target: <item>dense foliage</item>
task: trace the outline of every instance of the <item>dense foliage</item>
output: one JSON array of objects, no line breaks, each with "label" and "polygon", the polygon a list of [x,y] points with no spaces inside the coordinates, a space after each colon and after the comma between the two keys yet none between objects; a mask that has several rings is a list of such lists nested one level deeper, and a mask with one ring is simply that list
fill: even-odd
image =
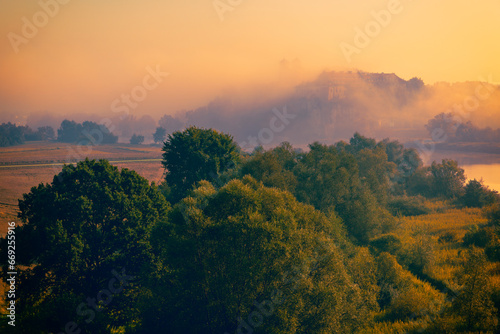
[{"label": "dense foliage", "polygon": [[171,194],[170,198],[172,202],[176,202],[185,197],[195,184],[197,182],[203,180],[212,180],[216,178],[218,174],[229,168],[232,168],[239,159],[238,147],[231,136],[209,129],[202,129],[195,127],[190,127],[181,132],[179,131],[169,135],[163,146],[163,159],[162,163],[165,169],[166,177],[166,181],[171,190]]},{"label": "dense foliage", "polygon": [[[500,286],[492,277],[500,260],[500,203],[498,194],[474,179],[465,184],[464,171],[453,161],[447,160],[424,167],[415,150],[407,149],[396,141],[378,141],[355,134],[350,141],[327,145],[312,143],[307,151],[295,150],[288,142],[267,151],[260,147],[250,154],[242,153],[231,136],[210,129],[190,128],[170,134],[164,143],[163,165],[167,179],[158,187],[128,169],[119,170],[105,161],[86,161],[64,167],[51,183],[32,188],[19,203],[22,226],[16,228],[16,236],[23,245],[19,250],[18,321],[15,330],[20,333],[88,332],[99,333],[392,333],[411,332],[448,333],[466,332],[489,333],[497,332],[500,304]],[[6,237],[0,241],[2,256],[6,256],[8,242]],[[442,218],[450,225],[466,221],[456,229],[443,227]],[[67,121],[65,129],[78,125]]]},{"label": "dense foliage", "polygon": [[[20,216],[24,224],[16,230],[16,238],[23,247],[19,247],[16,256],[17,264],[26,266],[19,275],[17,312],[18,316],[16,330],[20,333],[60,332],[67,323],[77,322],[86,332],[107,333],[110,327],[129,324],[136,316],[131,303],[140,293],[138,287],[143,279],[145,270],[151,264],[153,257],[149,240],[153,226],[168,213],[169,206],[159,191],[136,173],[125,169],[120,171],[105,161],[86,160],[74,166],[65,166],[60,174],[56,176],[51,184],[41,184],[34,188],[19,202]],[[107,304],[102,302],[85,304],[87,299],[108,288],[122,291],[109,297],[113,301]],[[129,286],[120,286],[122,282],[110,283],[112,279],[123,275],[136,277],[132,282],[125,281]],[[2,252],[6,250],[6,239],[2,239]]]},{"label": "dense foliage", "polygon": [[309,333],[318,332],[341,333],[354,331],[368,321],[368,312],[376,309],[375,299],[360,286],[363,282],[350,275],[345,251],[340,248],[346,244],[339,221],[335,216],[328,217],[309,206],[299,203],[290,193],[266,187],[246,176],[242,181],[234,180],[218,190],[205,180],[193,193],[175,206],[167,225],[161,226],[155,236],[162,269],[151,278],[150,298],[144,301],[144,319],[142,332],[197,333],[249,332],[260,333]]}]

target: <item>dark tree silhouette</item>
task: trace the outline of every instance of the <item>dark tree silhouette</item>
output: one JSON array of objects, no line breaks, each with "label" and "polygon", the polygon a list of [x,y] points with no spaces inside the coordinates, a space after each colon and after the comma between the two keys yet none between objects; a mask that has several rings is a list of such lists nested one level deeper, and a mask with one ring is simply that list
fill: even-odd
[{"label": "dark tree silhouette", "polygon": [[130,144],[138,145],[143,143],[145,138],[143,137],[145,136],[133,134],[130,140]]},{"label": "dark tree silhouette", "polygon": [[166,130],[162,127],[157,127],[155,133],[153,134],[153,138],[155,143],[163,143],[165,140],[167,134]]}]

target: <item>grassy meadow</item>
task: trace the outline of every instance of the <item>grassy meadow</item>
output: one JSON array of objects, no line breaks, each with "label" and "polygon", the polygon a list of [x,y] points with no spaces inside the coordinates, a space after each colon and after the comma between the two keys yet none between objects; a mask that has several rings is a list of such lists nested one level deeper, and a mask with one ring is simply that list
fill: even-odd
[{"label": "grassy meadow", "polygon": [[33,187],[41,183],[50,183],[55,175],[61,171],[63,164],[87,157],[91,159],[106,159],[119,168],[126,168],[134,170],[141,175],[152,182],[160,183],[163,173],[163,168],[160,161],[162,152],[160,147],[154,146],[122,144],[91,146],[91,147],[51,142],[32,142],[24,145],[0,148],[0,236],[4,236],[7,230],[7,221],[17,221],[17,206],[18,200]]}]

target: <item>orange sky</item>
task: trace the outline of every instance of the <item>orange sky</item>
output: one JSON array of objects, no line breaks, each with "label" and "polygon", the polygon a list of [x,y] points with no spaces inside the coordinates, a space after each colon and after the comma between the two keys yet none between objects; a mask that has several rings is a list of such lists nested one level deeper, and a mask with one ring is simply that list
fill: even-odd
[{"label": "orange sky", "polygon": [[[200,106],[221,92],[233,87],[261,82],[269,84],[278,81],[280,60],[300,59],[303,79],[325,70],[359,69],[372,72],[393,72],[406,80],[416,75],[426,82],[475,80],[491,75],[495,82],[500,82],[500,2],[496,0],[473,2],[462,0],[427,1],[421,0],[350,1],[344,0],[318,0],[314,2],[303,0],[188,0],[178,1],[152,0],[58,0],[27,1],[21,0],[3,0],[0,4],[0,78],[0,113],[28,113],[42,111],[61,113],[82,112],[109,112],[113,101],[140,85],[148,74],[147,67],[159,67],[170,74],[139,103],[133,112],[137,114],[147,113],[157,115]],[[373,26],[373,13],[389,8],[396,9],[385,26],[371,33],[369,44],[351,55],[350,63],[339,46],[348,44],[355,47],[355,29]],[[27,38],[23,35],[24,17],[32,24],[35,16],[40,26],[37,33]],[[57,11],[52,17],[41,13],[42,3]],[[226,7],[227,11],[218,13],[213,4]]]}]

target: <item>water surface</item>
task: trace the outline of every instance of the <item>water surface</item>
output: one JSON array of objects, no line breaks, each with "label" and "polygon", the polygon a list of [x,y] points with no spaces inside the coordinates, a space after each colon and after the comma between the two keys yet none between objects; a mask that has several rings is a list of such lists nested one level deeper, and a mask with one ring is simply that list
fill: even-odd
[{"label": "water surface", "polygon": [[465,171],[468,180],[471,179],[475,179],[479,180],[482,178],[485,185],[489,186],[489,188],[500,192],[500,164],[473,164],[469,165],[463,165],[461,166]]}]

